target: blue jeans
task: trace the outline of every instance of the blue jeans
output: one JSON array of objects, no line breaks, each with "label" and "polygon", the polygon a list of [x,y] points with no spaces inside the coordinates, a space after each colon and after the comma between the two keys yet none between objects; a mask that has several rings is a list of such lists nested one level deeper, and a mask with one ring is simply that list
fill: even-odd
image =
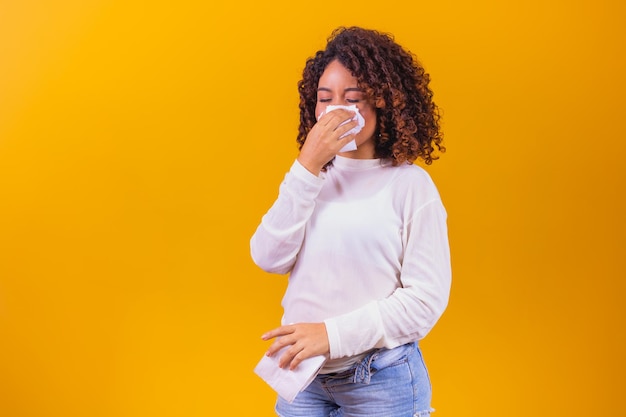
[{"label": "blue jeans", "polygon": [[427,370],[417,343],[410,343],[393,349],[379,349],[374,351],[348,370],[333,374],[319,374],[307,389],[300,393],[291,404],[279,397],[275,407],[279,417],[428,417],[433,410],[430,405],[431,399],[431,385]]}]

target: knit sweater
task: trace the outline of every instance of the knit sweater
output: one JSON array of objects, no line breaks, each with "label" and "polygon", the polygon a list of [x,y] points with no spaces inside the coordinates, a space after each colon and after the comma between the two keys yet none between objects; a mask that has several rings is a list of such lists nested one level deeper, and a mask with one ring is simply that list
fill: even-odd
[{"label": "knit sweater", "polygon": [[385,159],[353,159],[337,156],[329,169],[318,176],[313,175],[296,160],[280,185],[278,198],[263,218],[250,242],[252,258],[257,265],[267,272],[289,275],[289,282],[282,301],[284,312],[282,323],[325,322],[330,348],[330,359],[322,369],[322,373],[335,372],[347,368],[374,348],[391,348],[423,338],[433,327],[447,306],[451,282],[450,260],[445,211],[438,192],[427,171],[411,163],[394,167]]}]

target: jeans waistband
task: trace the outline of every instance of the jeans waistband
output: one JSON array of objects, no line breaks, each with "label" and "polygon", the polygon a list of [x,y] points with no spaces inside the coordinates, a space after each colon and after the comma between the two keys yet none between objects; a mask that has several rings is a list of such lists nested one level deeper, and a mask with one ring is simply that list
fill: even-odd
[{"label": "jeans waistband", "polygon": [[332,374],[319,375],[318,378],[321,383],[326,386],[333,386],[351,383],[369,384],[373,373],[395,363],[399,360],[408,356],[411,352],[417,348],[417,342],[412,342],[407,344],[390,349],[385,348],[377,349],[368,354],[360,361],[355,364],[348,370]]}]

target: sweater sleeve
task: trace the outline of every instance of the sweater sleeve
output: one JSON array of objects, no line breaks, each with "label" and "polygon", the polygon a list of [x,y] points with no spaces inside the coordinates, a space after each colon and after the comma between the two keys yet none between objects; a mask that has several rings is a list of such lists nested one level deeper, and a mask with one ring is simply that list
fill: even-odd
[{"label": "sweater sleeve", "polygon": [[438,320],[447,306],[451,283],[451,269],[445,210],[440,200],[436,198],[420,208],[409,222],[405,230],[405,248],[401,271],[401,286],[385,299],[376,300],[348,313],[325,320],[330,346],[330,358],[333,359],[360,354],[370,349],[383,347],[390,348],[421,339],[429,332]]},{"label": "sweater sleeve", "polygon": [[268,272],[283,274],[287,273],[292,269],[303,242],[306,224],[315,207],[315,200],[321,189],[324,179],[312,174],[296,160],[280,185],[278,197],[270,209],[263,217],[250,241],[250,247],[252,259],[259,267]]}]

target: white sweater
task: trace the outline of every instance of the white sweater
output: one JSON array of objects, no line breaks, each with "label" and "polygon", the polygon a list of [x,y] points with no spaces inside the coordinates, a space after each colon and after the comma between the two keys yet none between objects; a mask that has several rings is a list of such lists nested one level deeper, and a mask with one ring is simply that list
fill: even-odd
[{"label": "white sweater", "polygon": [[330,358],[321,372],[334,372],[347,368],[371,349],[382,347],[391,348],[423,338],[437,322],[447,305],[451,282],[450,260],[445,211],[436,188],[429,175],[421,167],[405,164],[394,168],[388,161],[378,159],[368,160],[351,159],[337,156],[332,166],[318,177],[309,172],[296,160],[282,182],[277,200],[265,215],[251,240],[251,254],[255,263],[267,272],[283,274],[290,273],[288,286],[282,302],[284,313],[281,323],[325,322],[330,346]]}]

